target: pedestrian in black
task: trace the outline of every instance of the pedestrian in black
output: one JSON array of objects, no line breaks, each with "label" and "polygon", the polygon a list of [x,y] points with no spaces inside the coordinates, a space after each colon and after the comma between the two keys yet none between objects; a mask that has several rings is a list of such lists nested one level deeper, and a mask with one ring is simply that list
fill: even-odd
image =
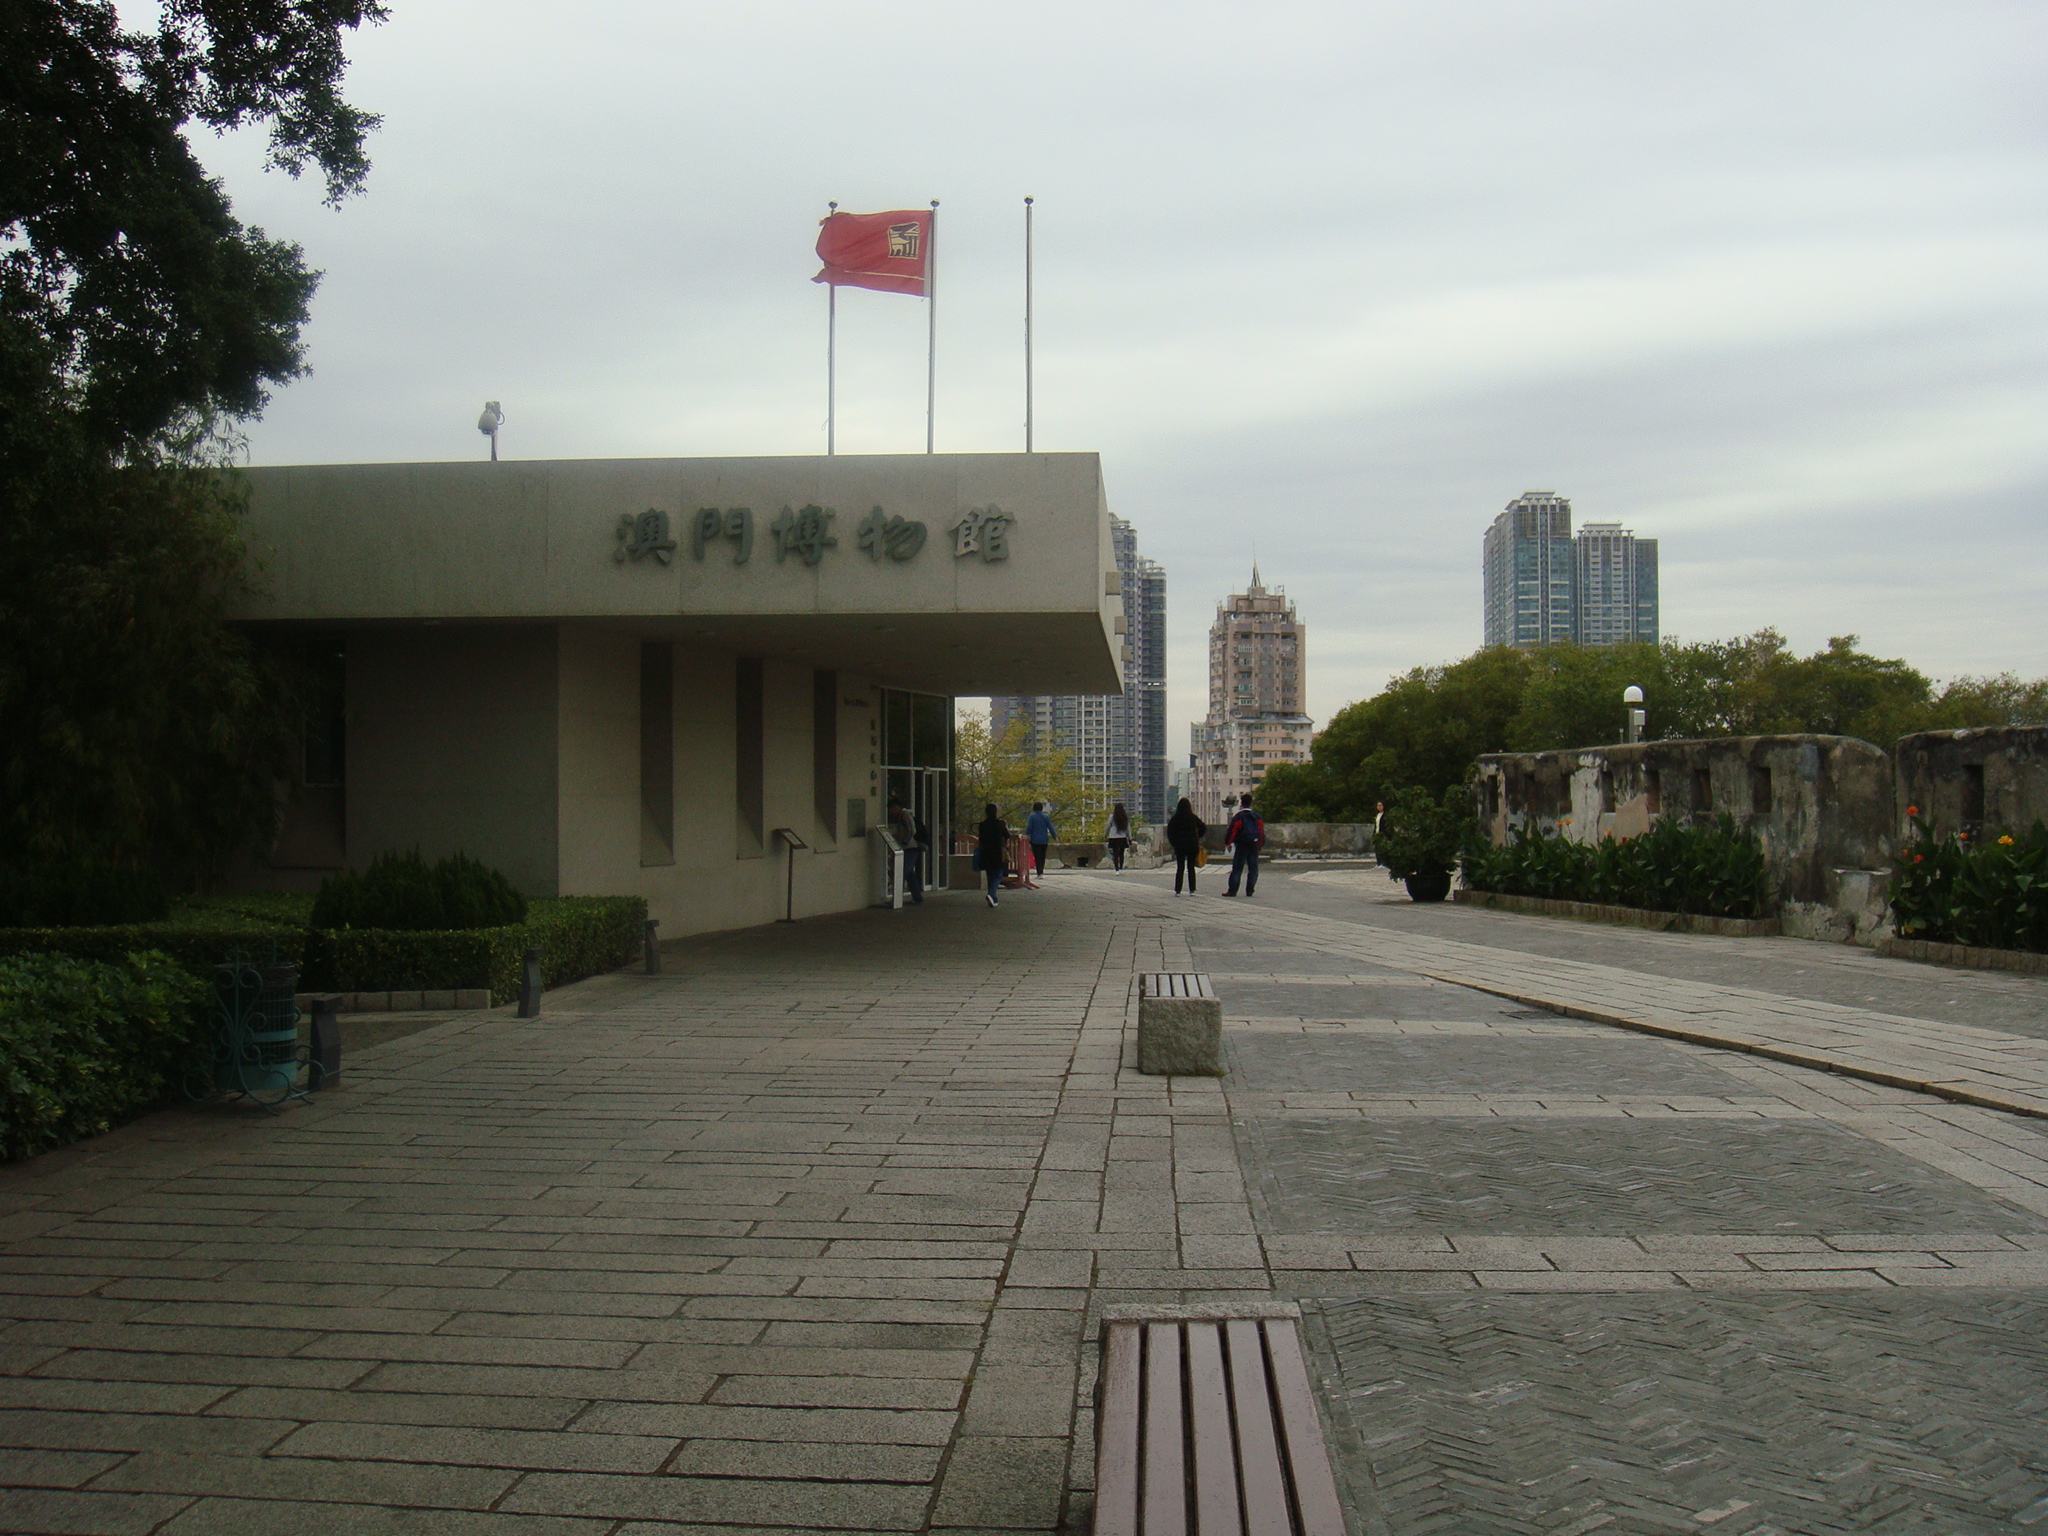
[{"label": "pedestrian in black", "polygon": [[1241,880],[1246,898],[1254,895],[1258,876],[1258,857],[1264,841],[1263,821],[1252,808],[1252,795],[1246,793],[1240,796],[1240,806],[1230,823],[1226,835],[1225,846],[1233,850],[1233,862],[1225,893],[1228,898],[1237,896]]},{"label": "pedestrian in black", "polygon": [[1166,826],[1166,836],[1175,857],[1175,895],[1181,894],[1183,873],[1188,891],[1191,895],[1196,889],[1196,874],[1202,838],[1207,827],[1193,811],[1189,799],[1182,797]]},{"label": "pedestrian in black", "polygon": [[991,908],[999,905],[997,893],[1005,874],[1006,851],[1010,832],[994,803],[985,806],[985,817],[978,827],[977,858],[986,882],[986,901]]}]

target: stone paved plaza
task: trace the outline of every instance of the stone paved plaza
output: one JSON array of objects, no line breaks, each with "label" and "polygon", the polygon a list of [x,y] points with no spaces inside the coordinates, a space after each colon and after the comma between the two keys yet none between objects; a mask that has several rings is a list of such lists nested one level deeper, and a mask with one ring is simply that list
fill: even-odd
[{"label": "stone paved plaza", "polygon": [[[1062,875],[990,912],[971,895],[670,945],[664,977],[620,973],[549,994],[541,1021],[465,1015],[353,1054],[344,1091],[280,1114],[177,1110],[0,1174],[0,1532],[669,1536],[717,1530],[1085,1531],[1092,1473],[1090,1322],[1101,1304],[1131,1300],[1298,1298],[1354,1532],[1950,1532],[2048,1529],[2048,1121],[1987,1106],[2048,1095],[2048,982],[1949,974],[1806,944],[1642,934],[1397,902],[1366,872],[1276,868],[1253,901],[1173,897],[1158,875]],[[1226,1012],[1226,1079],[1148,1079],[1133,1071],[1136,973],[1193,967],[1213,975]],[[1669,1037],[1674,1031],[1839,1062],[1842,1073]]]}]

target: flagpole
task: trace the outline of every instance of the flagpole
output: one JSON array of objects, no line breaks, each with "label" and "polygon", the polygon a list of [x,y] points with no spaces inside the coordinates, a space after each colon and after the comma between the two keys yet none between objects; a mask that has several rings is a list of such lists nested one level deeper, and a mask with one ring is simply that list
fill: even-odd
[{"label": "flagpole", "polygon": [[1032,452],[1034,431],[1033,406],[1033,214],[1034,198],[1028,195],[1024,198],[1025,210],[1025,311],[1024,315],[1025,369],[1025,419],[1026,453]]},{"label": "flagpole", "polygon": [[[828,283],[828,456],[836,454],[836,283]],[[837,201],[830,201],[827,206],[831,213],[836,213],[838,206]]]},{"label": "flagpole", "polygon": [[927,455],[934,453],[935,427],[936,308],[936,212],[940,201],[935,199],[930,202],[931,212],[927,229],[926,274],[928,313],[928,352]]}]

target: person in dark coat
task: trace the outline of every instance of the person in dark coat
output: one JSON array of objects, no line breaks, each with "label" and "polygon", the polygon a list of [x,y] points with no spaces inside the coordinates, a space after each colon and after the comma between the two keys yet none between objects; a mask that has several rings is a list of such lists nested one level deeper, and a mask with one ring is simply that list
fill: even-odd
[{"label": "person in dark coat", "polygon": [[1166,837],[1175,856],[1175,894],[1180,894],[1184,873],[1188,892],[1195,893],[1198,852],[1207,826],[1193,811],[1189,799],[1182,797],[1166,826]]},{"label": "person in dark coat", "polygon": [[991,803],[985,806],[985,819],[979,824],[977,848],[981,871],[986,879],[986,901],[993,908],[999,904],[997,892],[1004,877],[1007,844],[1010,833],[995,804]]}]

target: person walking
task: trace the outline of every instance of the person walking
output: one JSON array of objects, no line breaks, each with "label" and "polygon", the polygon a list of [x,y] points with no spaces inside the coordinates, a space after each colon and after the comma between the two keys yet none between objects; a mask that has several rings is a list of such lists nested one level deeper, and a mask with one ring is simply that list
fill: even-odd
[{"label": "person walking", "polygon": [[[1026,827],[1026,838],[1031,848],[1031,860],[1039,876],[1043,874],[1050,844],[1056,837],[1054,825],[1042,802],[1034,802]],[[1023,874],[1026,887],[1035,887],[1031,865],[1027,865]]]},{"label": "person walking", "polygon": [[904,851],[904,874],[905,886],[912,904],[923,904],[922,863],[923,850],[915,821],[899,797],[891,796],[888,811],[888,820],[898,843]]},{"label": "person walking", "polygon": [[1009,830],[994,803],[985,806],[985,817],[977,829],[977,862],[986,882],[986,901],[991,908],[999,905],[997,892],[1005,873],[1006,852]]},{"label": "person walking", "polygon": [[1258,876],[1258,857],[1264,841],[1263,821],[1252,808],[1252,795],[1245,793],[1240,796],[1240,806],[1230,823],[1225,837],[1225,846],[1233,850],[1233,862],[1225,893],[1226,897],[1236,897],[1242,879],[1246,898],[1254,895]]},{"label": "person walking", "polygon": [[1131,841],[1131,830],[1129,814],[1121,801],[1114,803],[1105,831],[1105,840],[1116,873],[1120,874],[1124,871],[1126,855]]},{"label": "person walking", "polygon": [[1182,797],[1166,826],[1166,836],[1175,858],[1175,895],[1181,894],[1183,873],[1188,893],[1193,894],[1196,889],[1196,878],[1202,838],[1206,832],[1206,824],[1194,813],[1189,799]]}]

